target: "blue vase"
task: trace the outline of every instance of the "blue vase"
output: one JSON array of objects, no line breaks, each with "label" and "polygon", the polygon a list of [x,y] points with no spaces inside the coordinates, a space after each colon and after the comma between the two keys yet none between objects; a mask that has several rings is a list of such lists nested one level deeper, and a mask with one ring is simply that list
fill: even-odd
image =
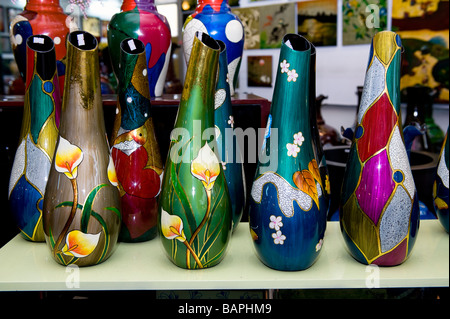
[{"label": "blue vase", "polygon": [[309,119],[309,91],[311,51],[311,44],[303,37],[293,34],[288,34],[283,39],[272,106],[255,178],[252,186],[249,210],[250,220],[250,229],[257,254],[261,261],[271,268],[284,271],[294,271],[308,269],[317,259],[321,251],[326,225],[326,214],[321,208],[328,205],[324,193],[324,189],[312,142],[312,131]]},{"label": "blue vase", "polygon": [[244,29],[242,24],[238,17],[232,12],[227,0],[198,0],[198,6],[193,14],[187,18],[183,28],[183,39],[184,55],[188,64],[196,31],[200,31],[208,34],[216,40],[223,41],[227,47],[228,69],[230,84],[230,90],[232,97],[234,93],[237,84],[239,71],[243,53],[244,43]]}]

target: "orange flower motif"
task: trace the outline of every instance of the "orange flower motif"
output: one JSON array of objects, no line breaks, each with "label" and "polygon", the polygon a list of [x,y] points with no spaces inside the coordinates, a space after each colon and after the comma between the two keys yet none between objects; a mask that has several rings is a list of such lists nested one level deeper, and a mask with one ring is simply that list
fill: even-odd
[{"label": "orange flower motif", "polygon": [[66,243],[62,250],[62,253],[68,256],[73,256],[79,258],[86,257],[92,253],[97,246],[101,233],[95,234],[86,234],[78,230],[74,230],[69,232],[66,238]]},{"label": "orange flower motif", "polygon": [[201,148],[196,158],[192,161],[191,166],[191,171],[194,177],[200,180],[203,184],[206,190],[209,191],[213,188],[215,180],[216,180],[220,173],[220,166],[218,158],[208,145],[208,143],[205,143],[204,147]]},{"label": "orange flower motif", "polygon": [[107,170],[108,176],[108,178],[111,184],[117,187],[118,185],[118,179],[117,177],[115,168],[112,157],[110,155],[109,160],[109,162]]},{"label": "orange flower motif", "polygon": [[77,170],[79,166],[83,159],[83,153],[81,149],[75,145],[72,144],[61,136],[59,142],[55,157],[55,168],[58,172],[63,173],[70,179],[75,179],[77,176]]},{"label": "orange flower motif", "polygon": [[170,240],[176,239],[181,242],[185,242],[186,238],[183,229],[183,222],[181,218],[175,215],[171,215],[162,208],[161,219],[161,230],[164,237]]}]

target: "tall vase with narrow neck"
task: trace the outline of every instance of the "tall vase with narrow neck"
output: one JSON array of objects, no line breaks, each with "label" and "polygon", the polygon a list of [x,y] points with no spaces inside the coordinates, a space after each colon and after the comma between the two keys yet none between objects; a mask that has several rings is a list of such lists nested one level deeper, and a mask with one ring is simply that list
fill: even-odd
[{"label": "tall vase with narrow neck", "polygon": [[145,47],[142,41],[135,39],[129,38],[122,41],[121,46],[121,58],[118,91],[118,100],[116,120],[113,132],[112,155],[117,174],[121,198],[122,210],[122,225],[119,240],[129,242],[138,242],[153,239],[157,233],[157,221],[158,211],[157,196],[160,192],[163,169],[159,147],[156,139],[151,111],[150,96],[147,77],[145,73],[146,67]]},{"label": "tall vase with narrow neck", "polygon": [[309,119],[309,93],[311,45],[304,37],[294,34],[287,34],[283,40],[271,109],[255,178],[252,186],[249,210],[250,220],[250,230],[258,257],[266,266],[283,271],[294,271],[308,269],[319,257],[322,247],[326,225],[326,215],[320,207],[326,204],[323,184],[313,147],[311,125]]},{"label": "tall vase with narrow neck", "polygon": [[340,221],[342,233],[350,253],[355,259],[362,263],[383,266],[394,266],[403,263],[411,253],[416,240],[419,226],[419,204],[412,172],[404,143],[400,103],[400,75],[402,46],[400,37],[394,32],[387,31],[378,33],[373,38],[357,122],[343,183],[340,208]]},{"label": "tall vase with narrow neck", "polygon": [[77,30],[77,26],[64,12],[60,4],[59,0],[27,0],[24,10],[13,19],[10,24],[10,39],[15,59],[24,82],[26,82],[26,43],[28,38],[32,35],[39,35],[44,34],[50,37],[54,43],[57,63],[57,67],[61,93],[63,92],[65,72],[66,40],[68,34],[72,31]]},{"label": "tall vase with narrow neck", "polygon": [[57,139],[61,103],[60,105],[59,84],[56,69],[55,47],[52,40],[48,36],[40,35],[38,36],[30,36],[27,41],[27,78],[23,117],[18,149],[17,149],[10,177],[9,192],[9,202],[14,218],[23,237],[31,241],[45,241],[42,222],[42,207],[45,190]]},{"label": "tall vase with narrow neck", "polygon": [[194,40],[193,54],[188,67],[176,123],[171,135],[171,142],[166,163],[160,202],[159,229],[163,246],[170,260],[179,267],[187,269],[201,269],[215,266],[223,259],[231,236],[232,218],[232,208],[223,169],[218,158],[214,124],[214,102],[220,47],[216,41],[206,34],[198,32]]},{"label": "tall vase with narrow neck", "polygon": [[108,26],[108,42],[112,65],[116,76],[119,77],[120,48],[121,42],[125,39],[130,37],[142,41],[145,47],[147,62],[147,74],[151,98],[162,96],[170,60],[172,43],[170,26],[166,17],[160,14],[157,10],[154,0],[123,0],[120,13],[115,14],[112,18]]},{"label": "tall vase with narrow neck", "polygon": [[43,207],[43,221],[45,238],[54,259],[62,265],[88,266],[97,264],[107,259],[113,251],[118,238],[121,222],[120,203],[117,178],[106,135],[100,84],[98,52],[98,44],[95,36],[83,31],[75,31],[68,35],[67,70],[59,134],[47,184]]},{"label": "tall vase with narrow neck", "polygon": [[227,48],[228,70],[230,85],[230,92],[233,97],[238,80],[239,71],[243,53],[244,43],[244,29],[242,24],[238,17],[232,12],[227,0],[198,0],[198,5],[193,14],[187,18],[183,28],[183,45],[186,62],[189,63],[194,38],[197,31],[203,32],[208,34],[215,39],[223,41]]},{"label": "tall vase with narrow neck", "polygon": [[440,222],[448,233],[449,231],[449,161],[450,156],[449,151],[449,134],[447,128],[447,133],[442,148],[435,178],[433,189],[434,204],[437,216]]},{"label": "tall vase with narrow neck", "polygon": [[233,231],[239,224],[244,212],[246,195],[245,190],[245,182],[242,156],[240,152],[239,141],[234,134],[234,119],[231,100],[230,90],[227,76],[228,74],[227,50],[223,41],[217,40],[221,48],[219,59],[219,73],[215,96],[215,112],[216,138],[220,157],[226,179],[231,200],[233,216]]}]

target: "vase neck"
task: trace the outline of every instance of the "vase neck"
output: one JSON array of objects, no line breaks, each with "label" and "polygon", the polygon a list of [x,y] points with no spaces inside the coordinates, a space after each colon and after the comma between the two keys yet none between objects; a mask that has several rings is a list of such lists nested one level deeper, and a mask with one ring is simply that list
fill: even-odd
[{"label": "vase neck", "polygon": [[144,11],[157,11],[156,5],[155,4],[155,0],[123,0],[123,2],[121,8],[122,11],[130,11],[136,9],[138,9]]},{"label": "vase neck", "polygon": [[201,12],[206,8],[204,7],[210,6],[213,10],[218,12],[221,11],[229,11],[231,10],[228,3],[228,0],[198,0],[198,4],[196,9],[195,12],[197,13]]},{"label": "vase neck", "polygon": [[35,11],[41,10],[44,8],[48,11],[62,11],[59,0],[27,0],[27,5],[26,3],[25,8],[26,10]]}]

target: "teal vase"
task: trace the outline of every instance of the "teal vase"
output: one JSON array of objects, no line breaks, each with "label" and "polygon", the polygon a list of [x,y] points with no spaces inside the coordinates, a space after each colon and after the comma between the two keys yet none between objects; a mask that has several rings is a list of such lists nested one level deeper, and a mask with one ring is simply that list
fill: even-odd
[{"label": "teal vase", "polygon": [[277,270],[292,271],[308,269],[317,259],[321,251],[326,225],[326,213],[320,208],[327,206],[322,179],[312,143],[312,131],[309,117],[311,45],[304,37],[294,34],[289,34],[284,37],[281,50],[273,101],[255,178],[252,187],[249,209],[250,221],[250,229],[258,257],[266,265]]},{"label": "teal vase", "polygon": [[199,269],[213,267],[223,259],[231,236],[232,218],[232,211],[230,199],[223,169],[217,154],[217,147],[214,124],[214,100],[219,63],[220,45],[207,34],[198,32],[194,39],[193,54],[188,66],[186,77],[175,126],[171,134],[171,141],[165,169],[159,205],[159,229],[163,246],[170,260],[179,267],[187,269]]},{"label": "teal vase", "polygon": [[218,149],[228,187],[231,201],[233,217],[233,231],[238,226],[243,214],[245,206],[245,184],[242,158],[238,143],[240,142],[234,136],[234,118],[232,108],[230,89],[228,81],[227,49],[224,42],[217,40],[221,48],[219,59],[219,73],[215,97],[215,116],[216,136]]}]

